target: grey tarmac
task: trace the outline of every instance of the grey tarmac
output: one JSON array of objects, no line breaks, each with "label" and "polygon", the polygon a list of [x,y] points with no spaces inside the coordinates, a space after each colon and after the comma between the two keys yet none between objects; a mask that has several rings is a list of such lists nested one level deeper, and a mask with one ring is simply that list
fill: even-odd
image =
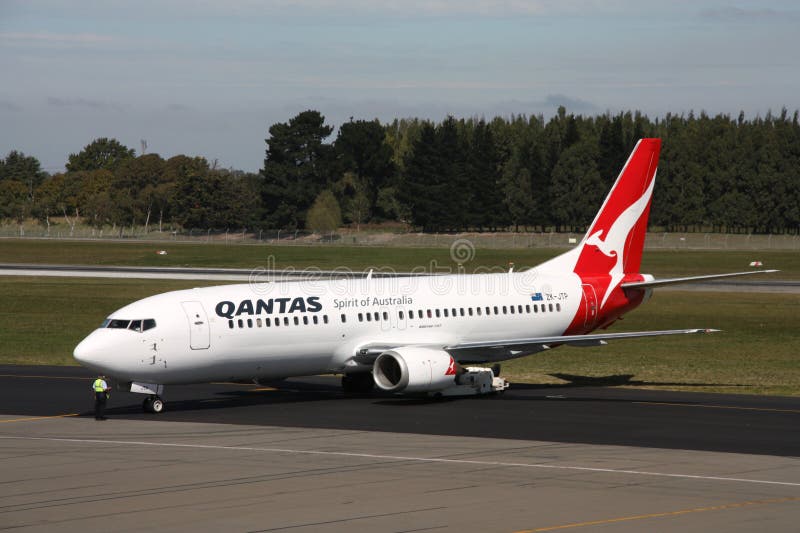
[{"label": "grey tarmac", "polygon": [[340,392],[330,377],[306,378],[262,385],[226,383],[179,387],[166,391],[167,411],[159,416],[139,413],[139,396],[116,391],[111,397],[108,421],[96,422],[90,416],[89,373],[71,367],[0,367],[0,529],[31,531],[368,531],[795,531],[800,515],[800,451],[797,446],[800,399],[677,393],[593,387],[514,388],[495,398],[440,401],[399,399],[391,396],[349,397]]}]

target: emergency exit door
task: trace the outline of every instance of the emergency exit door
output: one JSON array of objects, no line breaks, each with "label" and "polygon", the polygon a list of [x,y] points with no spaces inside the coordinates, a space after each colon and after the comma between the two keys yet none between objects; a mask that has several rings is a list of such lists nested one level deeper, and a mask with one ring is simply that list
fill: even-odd
[{"label": "emergency exit door", "polygon": [[210,329],[205,310],[200,302],[182,302],[182,306],[186,314],[188,320],[190,331],[190,347],[195,350],[206,349],[210,348]]}]

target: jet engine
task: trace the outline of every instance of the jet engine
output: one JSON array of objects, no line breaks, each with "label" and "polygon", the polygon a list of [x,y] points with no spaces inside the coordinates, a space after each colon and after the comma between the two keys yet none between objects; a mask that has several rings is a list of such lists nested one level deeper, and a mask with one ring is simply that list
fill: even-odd
[{"label": "jet engine", "polygon": [[442,350],[415,346],[406,346],[384,352],[375,360],[373,368],[373,376],[375,383],[380,389],[390,392],[420,393],[441,391],[455,385],[457,374],[455,361],[448,353]]}]

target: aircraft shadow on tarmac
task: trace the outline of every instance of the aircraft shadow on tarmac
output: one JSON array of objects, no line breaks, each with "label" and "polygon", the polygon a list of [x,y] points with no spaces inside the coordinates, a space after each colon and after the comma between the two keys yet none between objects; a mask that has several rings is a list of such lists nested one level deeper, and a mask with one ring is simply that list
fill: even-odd
[{"label": "aircraft shadow on tarmac", "polygon": [[[169,398],[168,403],[168,413],[197,412],[258,406],[300,404],[315,402],[366,400],[375,405],[393,407],[438,404],[470,400],[480,401],[495,398],[530,401],[551,401],[547,394],[530,394],[537,391],[544,393],[551,390],[582,389],[594,388],[603,389],[625,386],[637,387],[659,386],[704,387],[718,384],[662,382],[635,380],[632,374],[601,376],[583,376],[557,373],[550,376],[566,381],[560,384],[538,384],[512,383],[512,394],[458,397],[405,396],[382,392],[377,390],[364,394],[343,392],[337,380],[330,379],[310,382],[296,381],[283,381],[264,383],[262,388],[220,390],[194,398]],[[131,396],[131,404],[107,409],[108,415],[126,415],[141,414],[141,407],[137,397]],[[636,397],[611,399],[598,391],[597,397],[584,395],[568,399],[577,401],[628,402],[638,401]],[[82,416],[90,416],[92,411],[85,411]],[[726,384],[729,388],[743,385]]]},{"label": "aircraft shadow on tarmac", "polygon": [[633,374],[624,374],[604,376],[585,376],[560,373],[548,374],[552,377],[565,381],[567,383],[534,385],[526,384],[514,384],[515,388],[520,387],[544,388],[585,387],[606,387],[625,386],[644,387],[649,386],[712,387],[716,386],[733,387],[745,387],[746,385],[740,384],[701,383],[693,382],[663,382],[655,381],[635,380]]}]

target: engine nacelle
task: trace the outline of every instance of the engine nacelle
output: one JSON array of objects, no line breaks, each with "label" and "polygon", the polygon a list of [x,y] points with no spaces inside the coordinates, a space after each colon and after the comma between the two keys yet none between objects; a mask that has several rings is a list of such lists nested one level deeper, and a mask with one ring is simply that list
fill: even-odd
[{"label": "engine nacelle", "polygon": [[381,354],[375,361],[373,368],[373,376],[375,383],[380,389],[390,392],[436,392],[455,386],[457,374],[455,361],[446,351],[423,347],[408,346],[387,351]]}]

